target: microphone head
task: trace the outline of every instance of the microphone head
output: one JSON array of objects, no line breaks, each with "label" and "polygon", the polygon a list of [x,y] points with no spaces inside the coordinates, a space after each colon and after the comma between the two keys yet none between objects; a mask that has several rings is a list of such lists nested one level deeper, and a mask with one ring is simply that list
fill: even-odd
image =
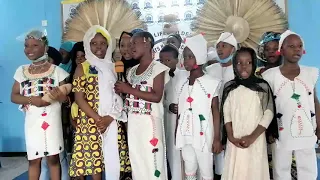
[{"label": "microphone head", "polygon": [[116,61],[115,64],[115,69],[116,73],[123,73],[124,71],[124,65],[122,61],[120,60],[118,61]]}]

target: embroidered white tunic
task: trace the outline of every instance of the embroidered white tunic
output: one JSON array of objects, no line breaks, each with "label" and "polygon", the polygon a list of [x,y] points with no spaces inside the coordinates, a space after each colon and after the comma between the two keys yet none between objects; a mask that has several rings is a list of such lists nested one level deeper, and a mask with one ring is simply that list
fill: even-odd
[{"label": "embroidered white tunic", "polygon": [[179,105],[178,111],[179,115],[177,132],[176,137],[176,147],[179,149],[183,148],[186,145],[191,144],[194,148],[199,150],[203,152],[212,152],[213,135],[214,131],[213,124],[213,119],[211,107],[213,98],[218,96],[220,85],[220,81],[209,76],[206,74],[196,80],[191,88],[187,77],[183,83],[179,85],[180,88],[178,98]]},{"label": "embroidered white tunic", "polygon": [[[27,105],[19,107],[25,112],[25,137],[28,160],[32,160],[46,156],[50,156],[58,154],[64,150],[63,135],[62,129],[61,110],[61,103],[57,102],[53,102],[52,104],[46,107],[39,107]],[[40,74],[34,75],[29,73],[28,70],[29,65],[23,65],[18,68],[14,76],[15,80],[20,83],[20,91],[21,95],[28,97],[33,96],[42,96],[54,87],[57,87],[61,81],[65,80],[69,75],[68,73],[58,66],[52,65],[47,72]]]},{"label": "embroidered white tunic", "polygon": [[305,66],[300,66],[300,74],[292,81],[283,76],[279,67],[273,68],[266,71],[262,74],[263,78],[269,83],[274,93],[277,111],[277,115],[279,130],[279,141],[277,141],[277,147],[289,150],[294,150],[314,148],[317,138],[315,132],[317,126],[315,114],[314,91],[319,74],[319,69]]},{"label": "embroidered white tunic", "polygon": [[[126,108],[128,112],[128,135],[129,155],[131,163],[133,180],[142,180],[146,179],[151,180],[166,180],[166,168],[165,147],[165,143],[163,119],[164,113],[162,100],[158,103],[149,102],[129,94],[126,99]],[[136,76],[136,72],[138,65],[133,67],[129,72],[127,78],[132,87],[141,90],[139,91],[151,92],[153,87],[154,78],[164,71],[165,77],[164,83],[166,84],[169,80],[168,67],[154,60],[142,74]]]}]

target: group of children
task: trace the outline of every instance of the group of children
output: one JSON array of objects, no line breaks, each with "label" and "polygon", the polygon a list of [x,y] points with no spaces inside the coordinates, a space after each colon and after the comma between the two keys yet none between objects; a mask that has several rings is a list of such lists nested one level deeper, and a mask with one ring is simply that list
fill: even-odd
[{"label": "group of children", "polygon": [[[50,57],[47,37],[39,31],[31,31],[25,38],[25,54],[33,63],[20,66],[15,73],[11,99],[25,112],[25,131],[27,151],[29,163],[29,180],[37,180],[44,172],[46,164],[49,170],[46,179],[84,178],[90,175],[95,180],[101,180],[103,171],[107,180],[143,180],[170,179],[175,180],[212,179],[235,180],[270,180],[267,141],[272,150],[273,180],[291,180],[291,166],[293,153],[296,160],[298,179],[316,180],[317,176],[315,146],[319,132],[320,108],[315,88],[319,73],[319,69],[298,65],[304,51],[303,38],[289,30],[282,34],[270,32],[265,34],[258,52],[259,57],[266,61],[264,67],[258,68],[258,57],[252,48],[239,47],[233,34],[226,32],[221,34],[216,46],[218,62],[208,66],[208,43],[201,34],[186,38],[183,53],[179,52],[182,41],[181,37],[175,34],[168,37],[167,43],[160,52],[160,62],[153,60],[154,39],[150,33],[143,31],[123,32],[120,38],[119,46],[125,71],[123,75],[124,81],[118,81],[112,57],[114,51],[112,37],[105,28],[95,25],[86,32],[82,42],[64,44],[61,49],[61,66],[57,57]],[[71,162],[66,161],[65,149],[62,124],[69,117],[74,130]],[[72,84],[72,92],[68,95],[58,88],[67,83]],[[44,95],[50,95],[51,103],[42,99]],[[62,165],[65,158],[66,166]]]}]

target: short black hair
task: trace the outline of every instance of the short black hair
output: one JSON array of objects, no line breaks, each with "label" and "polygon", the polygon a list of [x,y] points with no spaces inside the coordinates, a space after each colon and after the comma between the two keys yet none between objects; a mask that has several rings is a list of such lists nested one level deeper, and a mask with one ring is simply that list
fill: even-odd
[{"label": "short black hair", "polygon": [[150,42],[151,46],[151,48],[153,48],[155,44],[154,39],[154,38],[151,33],[144,31],[140,32],[138,32],[133,35],[133,37],[141,37],[146,39]]},{"label": "short black hair", "polygon": [[55,65],[59,65],[62,61],[63,58],[59,51],[53,47],[49,46],[48,51],[47,50],[48,57],[49,57],[53,60],[53,64]]},{"label": "short black hair", "polygon": [[166,45],[161,49],[160,53],[167,52],[171,52],[173,54],[174,58],[178,59],[179,53],[178,49],[173,45],[169,44],[170,45]]}]

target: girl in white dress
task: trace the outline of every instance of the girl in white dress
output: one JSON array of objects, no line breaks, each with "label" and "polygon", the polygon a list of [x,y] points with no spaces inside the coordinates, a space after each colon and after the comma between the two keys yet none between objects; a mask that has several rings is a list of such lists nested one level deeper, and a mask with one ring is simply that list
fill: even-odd
[{"label": "girl in white dress", "polygon": [[181,78],[181,82],[177,83],[178,97],[178,118],[176,134],[176,145],[177,149],[181,150],[185,168],[185,180],[197,180],[197,170],[202,180],[212,180],[214,176],[213,173],[213,153],[220,153],[222,149],[220,135],[220,128],[219,105],[218,96],[220,84],[220,81],[204,73],[201,66],[207,62],[207,42],[201,34],[194,36],[186,39],[185,43],[186,47],[183,52],[184,60],[184,65],[187,71],[190,71],[190,77]]},{"label": "girl in white dress", "polygon": [[119,81],[115,84],[115,88],[118,93],[123,93],[127,94],[125,105],[128,112],[128,135],[129,155],[131,163],[133,180],[167,180],[165,149],[164,127],[163,120],[164,115],[163,102],[164,86],[169,80],[169,68],[157,61],[153,61],[152,54],[152,49],[154,45],[154,40],[151,34],[147,32],[138,32],[131,37],[132,49],[132,57],[139,60],[140,64],[133,67],[129,70],[127,78],[129,84]]},{"label": "girl in white dress", "polygon": [[[28,172],[30,180],[38,180],[40,175],[40,168],[41,158],[47,157],[47,161],[50,171],[50,178],[53,180],[57,180],[61,179],[60,172],[60,166],[59,153],[64,152],[64,147],[61,116],[61,102],[67,100],[67,98],[57,87],[65,83],[65,80],[69,74],[59,67],[48,62],[48,57],[47,53],[48,47],[48,40],[44,33],[40,31],[34,30],[27,34],[25,41],[25,54],[33,63],[29,65],[23,65],[18,68],[14,76],[15,81],[12,89],[11,100],[13,103],[20,104],[22,109],[25,113],[25,132],[26,146],[29,163],[29,170]],[[42,96],[49,92],[56,101],[51,104],[42,100]]]},{"label": "girl in white dress", "polygon": [[[226,83],[223,94],[221,108],[221,117],[222,121],[225,125],[225,130],[223,136],[223,143],[228,139],[226,148],[225,163],[222,175],[222,180],[270,180],[268,164],[266,134],[265,132],[268,127],[267,135],[276,138],[278,137],[277,124],[275,117],[274,119],[275,106],[272,91],[267,82],[254,76],[257,62],[257,58],[254,50],[250,48],[242,48],[236,52],[233,61],[235,79]],[[268,128],[270,123],[271,123],[270,128]]]}]

